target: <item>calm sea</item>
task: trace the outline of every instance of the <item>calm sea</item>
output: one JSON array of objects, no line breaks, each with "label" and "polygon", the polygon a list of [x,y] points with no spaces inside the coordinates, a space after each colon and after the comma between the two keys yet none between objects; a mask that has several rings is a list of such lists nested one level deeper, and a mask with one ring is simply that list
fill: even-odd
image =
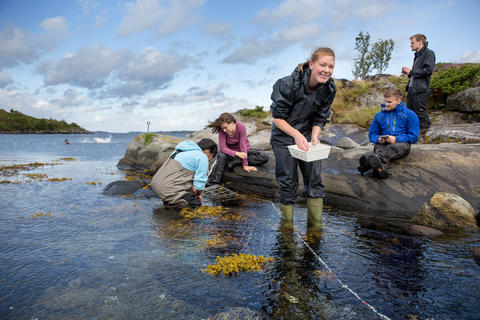
[{"label": "calm sea", "polygon": [[[266,319],[479,319],[480,291],[480,269],[469,254],[468,246],[479,245],[479,234],[460,234],[431,239],[418,238],[399,234],[387,226],[374,223],[375,217],[366,218],[328,208],[323,214],[323,227],[315,229],[306,228],[306,209],[299,205],[295,212],[295,230],[279,227],[278,204],[250,197],[225,205],[220,216],[188,219],[175,210],[162,210],[160,200],[104,196],[101,191],[110,182],[128,178],[129,173],[118,170],[116,165],[137,134],[101,133],[83,135],[0,135],[0,302],[0,319],[228,319],[224,312],[243,320],[255,313]],[[213,276],[202,271],[217,258],[240,253],[273,257],[262,272],[244,272],[228,276]],[[65,137],[70,141],[70,145],[63,144]],[[170,133],[181,137],[186,133]]]}]

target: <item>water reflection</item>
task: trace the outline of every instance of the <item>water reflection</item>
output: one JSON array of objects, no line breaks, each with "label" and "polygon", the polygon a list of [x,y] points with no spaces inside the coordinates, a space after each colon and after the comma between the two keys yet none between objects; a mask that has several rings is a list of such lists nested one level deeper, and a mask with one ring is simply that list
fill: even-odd
[{"label": "water reflection", "polygon": [[268,287],[266,311],[272,319],[301,319],[324,318],[322,304],[328,296],[325,292],[322,292],[318,286],[318,277],[316,272],[319,268],[318,261],[314,253],[319,253],[321,250],[321,241],[323,228],[321,224],[314,225],[309,223],[307,225],[307,231],[303,240],[296,236],[293,224],[284,222],[279,225],[277,233],[277,240],[274,248],[275,258],[273,269],[268,274],[267,282],[271,282]]}]

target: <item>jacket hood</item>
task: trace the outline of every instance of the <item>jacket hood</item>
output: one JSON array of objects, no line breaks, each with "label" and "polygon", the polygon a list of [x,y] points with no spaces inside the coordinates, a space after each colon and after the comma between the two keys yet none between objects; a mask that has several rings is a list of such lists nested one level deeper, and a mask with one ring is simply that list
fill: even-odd
[{"label": "jacket hood", "polygon": [[388,113],[389,112],[399,112],[403,111],[403,109],[407,107],[405,103],[402,101],[395,107],[396,108],[390,111],[387,111],[385,107],[385,103],[381,104],[382,110],[382,112]]},{"label": "jacket hood", "polygon": [[181,142],[176,146],[175,150],[188,151],[196,150],[201,151],[202,151],[200,147],[194,142],[190,140],[186,140]]}]

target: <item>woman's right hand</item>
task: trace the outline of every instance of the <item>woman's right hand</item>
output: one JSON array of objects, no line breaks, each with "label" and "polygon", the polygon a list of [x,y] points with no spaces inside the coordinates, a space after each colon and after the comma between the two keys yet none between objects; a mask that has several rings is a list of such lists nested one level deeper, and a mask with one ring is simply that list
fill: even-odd
[{"label": "woman's right hand", "polygon": [[243,159],[247,158],[247,153],[243,152],[236,152],[235,155],[240,158]]},{"label": "woman's right hand", "polygon": [[295,142],[297,146],[300,150],[307,151],[308,151],[309,147],[308,140],[300,133],[299,133],[294,136]]}]

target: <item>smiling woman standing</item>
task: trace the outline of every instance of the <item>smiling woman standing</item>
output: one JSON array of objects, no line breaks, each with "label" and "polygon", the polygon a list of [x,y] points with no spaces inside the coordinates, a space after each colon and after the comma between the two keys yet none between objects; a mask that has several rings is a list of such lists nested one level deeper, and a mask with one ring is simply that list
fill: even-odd
[{"label": "smiling woman standing", "polygon": [[308,220],[308,225],[320,225],[323,207],[324,188],[321,178],[321,160],[306,162],[296,159],[291,156],[287,146],[295,144],[302,150],[307,151],[309,147],[309,141],[314,145],[319,143],[318,136],[326,123],[330,114],[330,108],[336,93],[336,87],[332,78],[331,79],[335,63],[335,55],[333,50],[329,48],[317,48],[307,62],[298,65],[291,75],[280,79],[274,84],[271,98],[273,102],[271,106],[273,121],[271,141],[276,161],[276,178],[279,185],[278,197],[282,214],[282,222],[288,224],[293,221],[293,208],[296,200],[299,183],[298,178],[298,167],[300,168],[304,182],[303,195],[307,198]]}]

